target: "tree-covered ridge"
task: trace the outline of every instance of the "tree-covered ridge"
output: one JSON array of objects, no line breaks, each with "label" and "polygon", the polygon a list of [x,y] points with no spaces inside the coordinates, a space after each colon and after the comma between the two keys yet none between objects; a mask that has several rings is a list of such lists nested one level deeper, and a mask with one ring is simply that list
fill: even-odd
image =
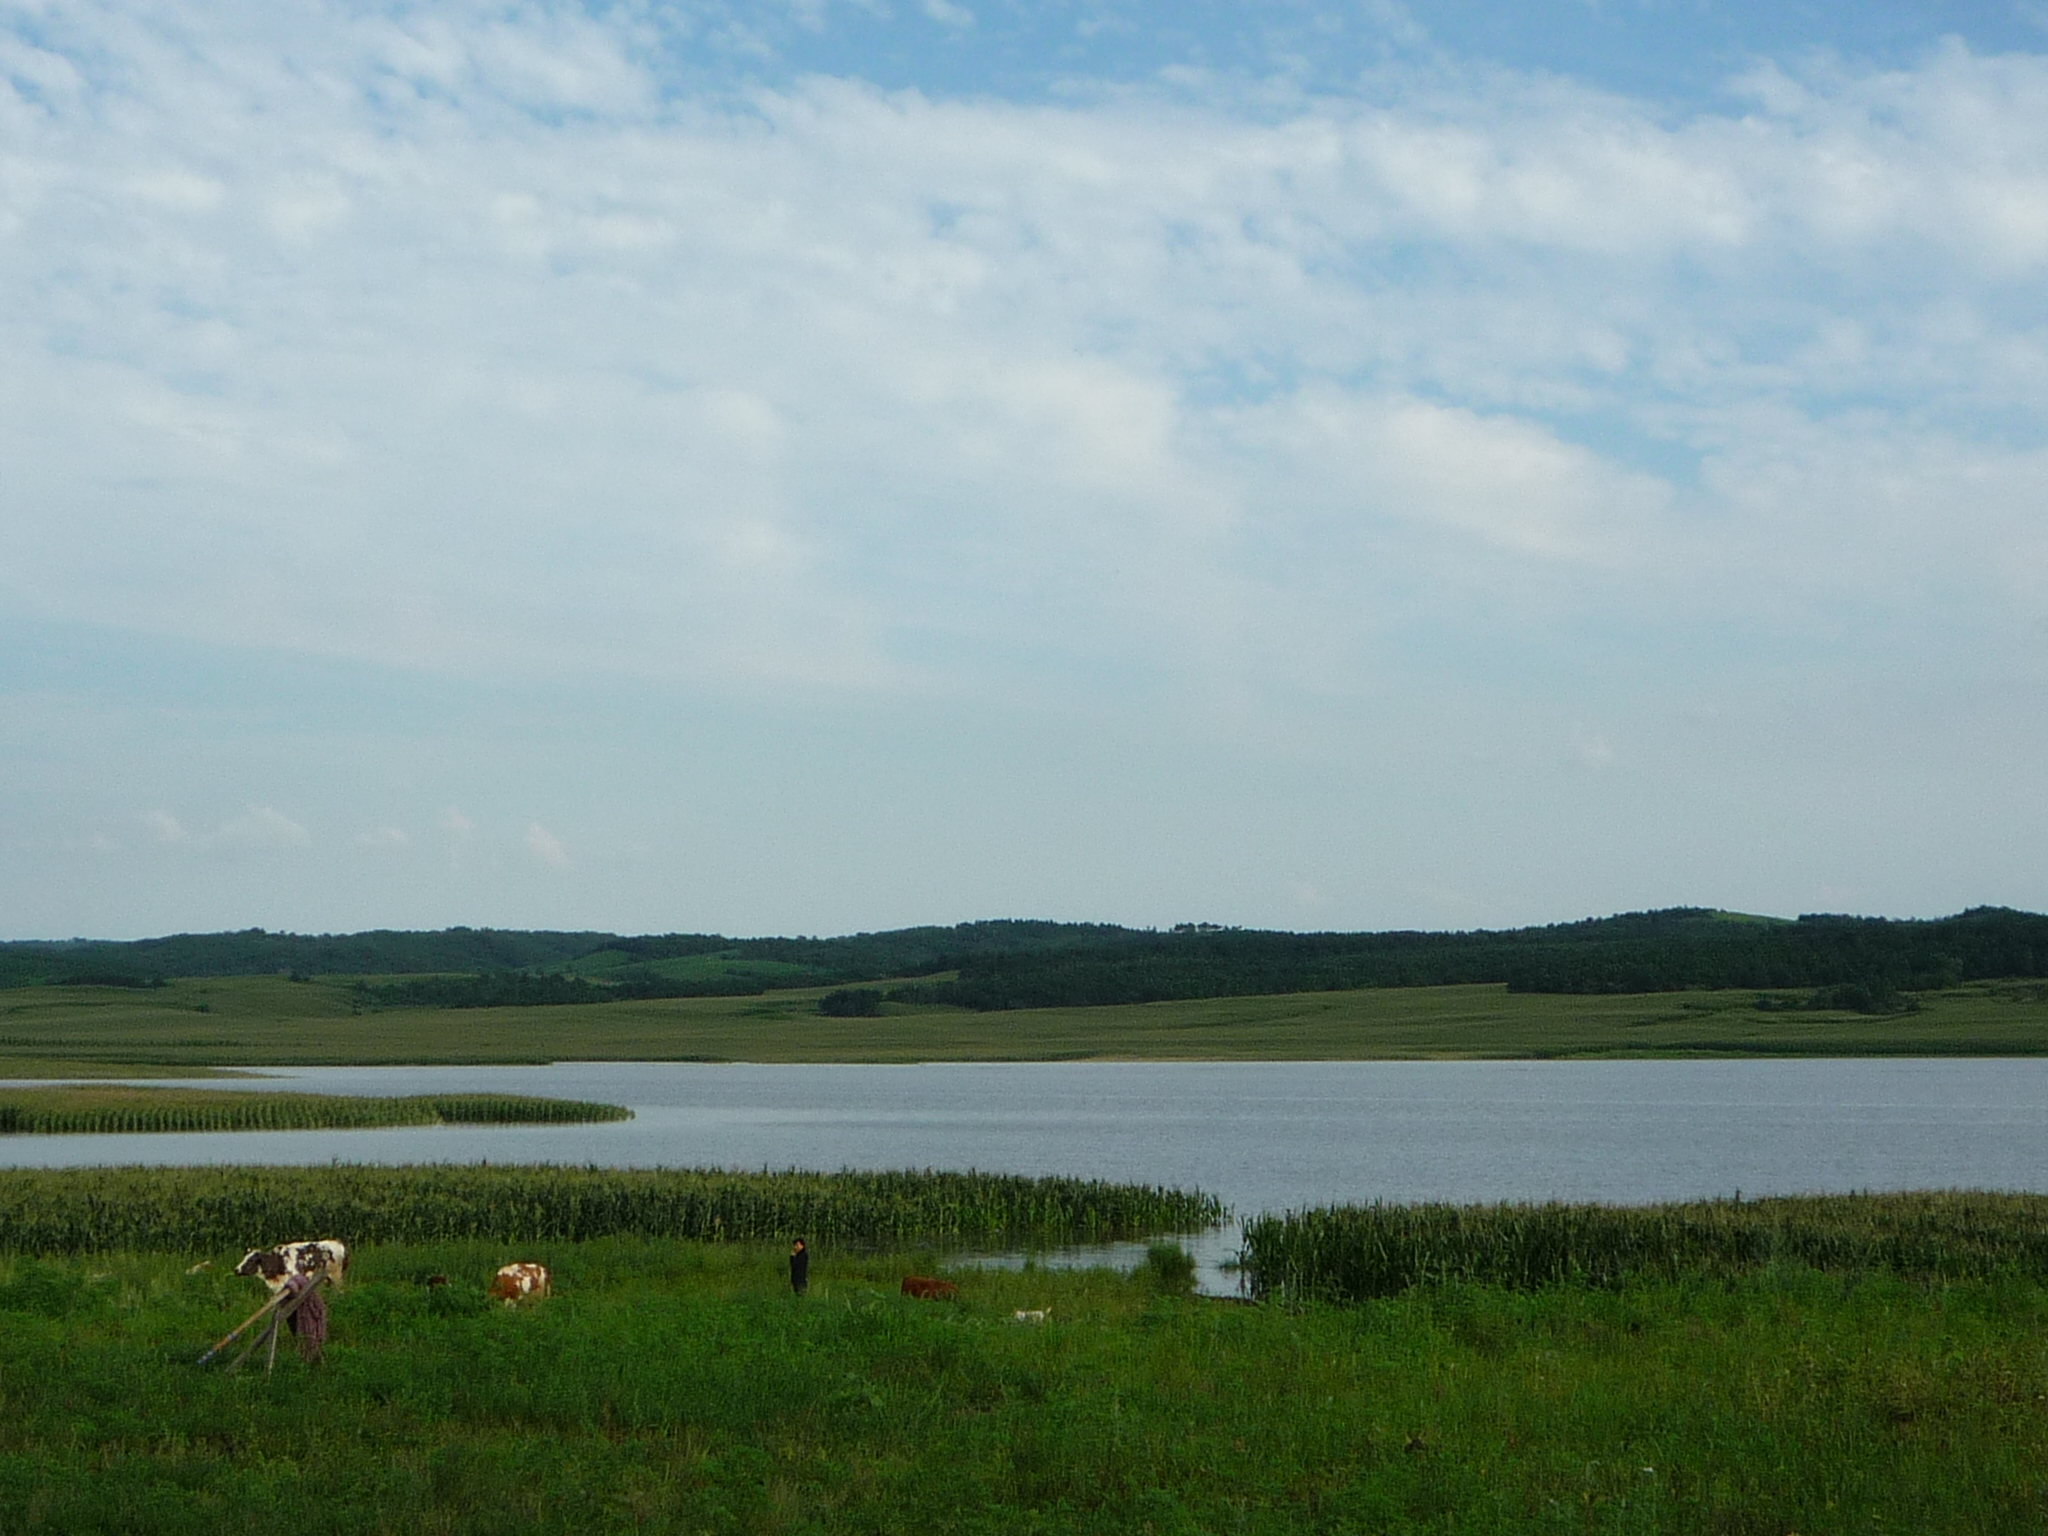
[{"label": "tree-covered ridge", "polygon": [[1820,989],[1839,1006],[1886,1006],[1901,993],[1981,979],[2048,976],[2048,916],[1984,907],[1939,920],[1896,920],[1817,914],[1791,921],[1748,918],[1701,908],[1676,908],[1513,930],[1456,932],[1294,933],[1187,925],[1168,931],[1047,922],[999,921],[840,936],[736,939],[715,935],[640,936],[471,929],[310,936],[249,931],[118,943],[103,941],[0,944],[0,983],[141,985],[168,976],[300,973],[394,978],[362,985],[364,1003],[381,1007],[539,1006],[652,998],[746,995],[786,987],[836,987],[922,976],[886,994],[898,1003],[945,1004],[982,1010],[1105,1005],[1355,988],[1504,983],[1515,991],[1586,994],[1710,988]]},{"label": "tree-covered ridge", "polygon": [[1655,992],[1695,988],[1856,988],[1877,1006],[1899,993],[1977,979],[2048,976],[2048,916],[1981,907],[1943,920],[1897,920],[1811,915],[1789,922],[1742,920],[1704,909],[1675,909],[1518,930],[1457,933],[1295,934],[1230,930],[1144,935],[1111,954],[1052,951],[989,957],[961,967],[956,981],[896,989],[899,1000],[941,1002],[982,1009],[1121,1004],[1300,991],[1504,982],[1515,991],[1563,993]]},{"label": "tree-covered ridge", "polygon": [[[344,935],[306,935],[251,929],[219,934],[185,934],[135,941],[78,940],[0,942],[0,985],[70,984],[139,985],[168,978],[279,974],[473,978],[527,972],[582,977],[611,986],[601,997],[727,995],[781,985],[821,985],[931,974],[988,954],[1039,948],[1081,951],[1130,941],[1144,932],[1107,925],[1022,921],[988,921],[824,938],[778,937],[743,939],[701,934],[623,936],[609,933],[454,928],[431,932],[380,930]],[[535,1001],[588,1001],[592,995],[573,987],[534,986]],[[518,983],[467,988],[465,996],[498,996]]]},{"label": "tree-covered ridge", "polygon": [[457,928],[435,931],[376,930],[346,935],[307,935],[251,929],[211,934],[183,934],[133,941],[18,941],[0,944],[0,985],[63,984],[131,984],[173,977],[215,977],[285,973],[357,975],[492,971],[558,965],[584,954],[612,936],[601,934]]}]

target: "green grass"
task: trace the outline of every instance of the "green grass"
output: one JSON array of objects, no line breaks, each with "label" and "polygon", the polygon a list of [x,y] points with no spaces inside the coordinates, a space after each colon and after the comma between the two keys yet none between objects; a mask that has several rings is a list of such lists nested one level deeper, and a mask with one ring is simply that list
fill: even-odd
[{"label": "green grass", "polygon": [[1758,1012],[1750,991],[1588,997],[1510,994],[1500,986],[1391,989],[989,1014],[891,1005],[879,1019],[831,1019],[815,1012],[823,988],[747,998],[686,999],[545,1008],[354,1013],[348,977],[303,983],[262,977],[178,981],[160,989],[29,988],[0,991],[0,1076],[49,1063],[138,1064],[156,1069],[336,1063],[543,1062],[564,1059],[810,1061],[1133,1059],[1399,1059],[1521,1057],[2032,1055],[2048,1053],[2048,984],[1978,983],[1924,997],[1922,1012],[1885,1018],[1837,1012]]},{"label": "green grass", "polygon": [[[807,1299],[788,1296],[779,1248],[619,1240],[362,1247],[333,1306],[328,1358],[317,1374],[282,1353],[275,1376],[196,1368],[196,1356],[260,1297],[254,1284],[222,1274],[241,1249],[223,1246],[201,1274],[165,1255],[0,1260],[0,1527],[13,1531],[193,1533],[316,1527],[326,1536],[378,1533],[1272,1533],[1803,1536],[2039,1536],[2048,1510],[2048,1290],[2018,1278],[1941,1284],[1785,1270],[1739,1279],[1520,1292],[1452,1285],[1350,1307],[1240,1307],[1164,1295],[1145,1275],[957,1270],[958,1303],[912,1303],[896,1295],[898,1277],[935,1266],[929,1252],[867,1257],[819,1246]],[[519,1257],[549,1264],[558,1294],[519,1312],[486,1305],[482,1286],[496,1264]],[[1020,1307],[1052,1308],[1042,1327],[1011,1322]]]},{"label": "green grass", "polygon": [[1613,1287],[1644,1279],[1673,1280],[1689,1275],[1725,1278],[1786,1264],[1851,1275],[1880,1271],[1916,1278],[1979,1279],[2007,1273],[2048,1281],[2048,1195],[1948,1192],[1706,1201],[1645,1207],[1551,1204],[1366,1206],[1327,1208],[1255,1218],[1245,1230],[1245,1271],[1255,1294],[1285,1298],[1354,1301],[1396,1294],[1415,1286],[1453,1281],[1528,1290],[1561,1283]]},{"label": "green grass", "polygon": [[349,1244],[453,1239],[574,1240],[631,1235],[737,1241],[795,1237],[879,1247],[917,1241],[956,1245],[1103,1241],[1196,1230],[1221,1219],[1221,1205],[1210,1195],[1091,1180],[948,1172],[754,1173],[480,1165],[387,1166],[336,1164],[312,1167],[0,1169],[0,1251],[51,1254],[113,1248],[180,1253],[313,1236],[341,1238]]},{"label": "green grass", "polygon": [[550,1124],[613,1121],[631,1118],[631,1111],[620,1106],[559,1099],[499,1094],[453,1094],[389,1097],[93,1085],[70,1085],[46,1088],[0,1088],[0,1135],[243,1131],[390,1127],[441,1124]]}]

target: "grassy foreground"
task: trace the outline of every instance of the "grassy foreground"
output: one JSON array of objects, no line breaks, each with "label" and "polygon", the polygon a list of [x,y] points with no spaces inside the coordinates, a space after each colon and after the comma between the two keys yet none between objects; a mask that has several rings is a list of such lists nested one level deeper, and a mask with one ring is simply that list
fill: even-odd
[{"label": "grassy foreground", "polygon": [[316,1064],[547,1062],[556,1060],[863,1061],[1126,1059],[1372,1059],[1679,1056],[2035,1055],[2048,1052],[2048,983],[1977,983],[1922,996],[1920,1013],[1875,1017],[1836,1011],[1758,1011],[1754,991],[1595,996],[1511,994],[1500,984],[1324,992],[1125,1006],[986,1012],[892,1005],[877,1018],[827,1018],[817,1012],[820,991],[553,1007],[355,1012],[354,978],[240,977],[175,981],[162,988],[31,987],[0,991],[0,1075],[46,1076],[54,1063],[103,1071],[124,1063],[154,1070]]},{"label": "grassy foreground", "polygon": [[384,1097],[71,1084],[65,1087],[0,1089],[0,1134],[69,1134],[373,1128],[443,1124],[553,1124],[615,1121],[631,1118],[631,1111],[619,1106],[571,1100],[485,1093]]},{"label": "grassy foreground", "polygon": [[[597,1242],[364,1247],[334,1305],[326,1364],[317,1372],[281,1355],[275,1377],[196,1369],[197,1353],[254,1304],[254,1286],[166,1255],[0,1260],[0,1523],[11,1531],[206,1533],[316,1526],[323,1532],[523,1532],[1740,1533],[2039,1533],[2048,1509],[2048,1290],[2019,1278],[1945,1284],[1778,1269],[1740,1279],[1518,1292],[1454,1285],[1348,1307],[1241,1307],[1162,1294],[1141,1275],[957,1270],[958,1303],[911,1303],[894,1293],[903,1272],[930,1272],[930,1256],[858,1257],[822,1247],[807,1299],[788,1296],[779,1249],[613,1238]],[[519,1313],[485,1304],[483,1279],[506,1258],[542,1259],[556,1274],[555,1297]],[[1052,1309],[1042,1327],[1010,1319],[1022,1307]]]}]

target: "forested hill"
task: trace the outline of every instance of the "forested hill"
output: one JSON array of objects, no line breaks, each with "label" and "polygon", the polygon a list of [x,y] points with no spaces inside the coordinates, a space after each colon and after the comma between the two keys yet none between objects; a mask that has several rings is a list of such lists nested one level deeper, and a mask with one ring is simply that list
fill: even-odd
[{"label": "forested hill", "polygon": [[454,928],[431,932],[382,930],[340,935],[305,935],[252,929],[127,941],[86,940],[0,942],[0,985],[65,984],[145,985],[169,978],[250,975],[489,975],[547,972],[614,980],[623,975],[747,969],[797,985],[927,975],[991,953],[1037,949],[1079,952],[1142,938],[1145,933],[1113,926],[1029,921],[992,921],[837,937],[734,939],[717,935],[622,936],[608,933]]},{"label": "forested hill", "polygon": [[482,1007],[744,993],[922,977],[888,994],[902,1003],[946,1003],[983,1010],[1111,1004],[1300,991],[1491,982],[1536,992],[1646,992],[1698,987],[1849,989],[1868,1002],[1972,979],[2048,977],[2048,916],[1983,907],[1950,918],[1906,921],[1826,915],[1779,920],[1681,908],[1514,930],[1303,934],[1187,925],[1168,931],[1050,922],[998,921],[822,938],[733,939],[716,935],[647,936],[478,929],[304,936],[248,931],[139,940],[0,943],[0,984],[149,985],[164,978],[289,973],[414,978],[365,985],[370,1005]]},{"label": "forested hill", "polygon": [[2048,916],[1981,907],[1946,919],[1908,921],[1817,915],[1787,921],[1746,918],[1700,909],[1675,909],[1520,930],[1449,933],[1293,934],[1229,930],[1136,935],[1112,951],[1043,951],[988,956],[960,966],[958,980],[897,990],[902,999],[947,1002],[985,1010],[1146,1002],[1298,991],[1504,982],[1515,991],[1565,993],[1655,992],[1693,988],[1842,988],[1847,1006],[1881,1005],[1898,994],[1979,979],[2048,976]]}]

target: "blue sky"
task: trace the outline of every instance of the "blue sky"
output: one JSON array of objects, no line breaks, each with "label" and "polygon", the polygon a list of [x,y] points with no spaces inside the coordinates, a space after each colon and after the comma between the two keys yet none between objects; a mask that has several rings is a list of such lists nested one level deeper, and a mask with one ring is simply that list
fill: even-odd
[{"label": "blue sky", "polygon": [[1986,901],[2048,908],[2048,506],[2048,7],[2030,4],[1183,4],[816,0],[664,6],[0,3],[0,934],[481,924],[816,933],[994,916],[1339,927],[1495,925],[1669,904],[1931,915]]}]

